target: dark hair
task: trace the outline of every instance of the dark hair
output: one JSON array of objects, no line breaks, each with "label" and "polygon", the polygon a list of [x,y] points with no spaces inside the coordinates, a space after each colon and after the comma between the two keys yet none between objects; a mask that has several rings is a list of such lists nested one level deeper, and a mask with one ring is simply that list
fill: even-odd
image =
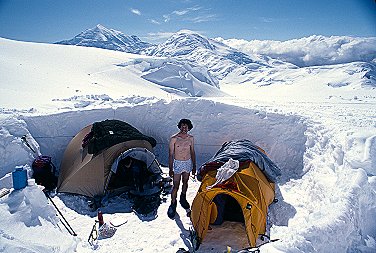
[{"label": "dark hair", "polygon": [[188,129],[190,130],[194,127],[193,126],[190,120],[188,119],[181,119],[178,124],[178,126],[179,130],[182,124],[186,124],[188,125]]}]

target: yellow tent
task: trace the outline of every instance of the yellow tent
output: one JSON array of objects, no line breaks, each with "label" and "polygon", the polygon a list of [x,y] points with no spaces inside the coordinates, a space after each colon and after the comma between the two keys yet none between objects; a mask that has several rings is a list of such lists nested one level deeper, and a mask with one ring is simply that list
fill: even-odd
[{"label": "yellow tent", "polygon": [[[261,234],[265,234],[266,227],[267,211],[269,205],[273,202],[275,195],[275,185],[266,176],[255,163],[260,160],[254,157],[256,155],[264,159],[263,170],[268,170],[265,161],[271,162],[259,147],[251,152],[244,152],[244,145],[249,147],[250,142],[245,140],[235,142],[225,143],[212,160],[204,164],[199,170],[202,182],[192,204],[191,220],[199,240],[200,244],[205,237],[208,230],[209,224],[219,224],[218,221],[227,220],[244,222],[249,244],[252,247],[256,246],[256,239]],[[228,180],[216,185],[212,188],[206,188],[217,182],[216,177],[217,169],[221,167],[229,157],[240,160],[239,169]],[[280,171],[273,163],[276,177],[280,175]],[[237,210],[235,206],[239,206]],[[250,157],[252,152],[253,157]]]}]

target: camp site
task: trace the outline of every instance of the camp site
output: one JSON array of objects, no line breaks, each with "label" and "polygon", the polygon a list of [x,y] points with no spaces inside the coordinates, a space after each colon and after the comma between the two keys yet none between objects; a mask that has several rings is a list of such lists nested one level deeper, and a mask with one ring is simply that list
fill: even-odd
[{"label": "camp site", "polygon": [[[13,191],[8,196],[10,202],[16,194],[24,196],[26,202],[33,206],[33,198],[42,198],[37,201],[46,204],[45,197],[58,213],[61,224],[73,237],[78,235],[52,198],[65,193],[74,198],[79,198],[88,204],[83,207],[90,211],[95,220],[87,241],[91,247],[96,248],[100,240],[113,237],[116,231],[126,227],[127,220],[126,215],[119,216],[106,222],[104,221],[118,213],[135,213],[141,220],[151,222],[160,215],[158,208],[167,198],[171,191],[172,178],[163,172],[153,150],[157,143],[153,137],[142,134],[138,129],[123,121],[106,119],[86,126],[76,134],[68,144],[64,153],[58,174],[50,156],[41,155],[39,144],[26,135],[22,138],[24,145],[36,154],[30,171],[24,168],[12,172]],[[216,227],[221,227],[224,222],[232,222],[244,228],[241,245],[233,244],[234,250],[249,249],[258,249],[258,243],[270,243],[268,206],[277,201],[275,194],[275,182],[281,174],[280,169],[268,158],[265,151],[248,140],[237,140],[224,143],[212,158],[201,166],[197,172],[197,180],[201,182],[192,204],[185,216],[192,223],[186,241],[190,244],[188,249],[179,248],[180,251],[198,251],[203,243],[207,233],[220,233]],[[107,211],[114,202],[127,203],[128,208],[110,215]],[[226,238],[231,241],[239,236],[235,234]],[[181,219],[178,214],[171,219]],[[31,175],[29,180],[27,174]]]},{"label": "camp site", "polygon": [[147,253],[289,253],[376,252],[376,38],[374,22],[376,3],[372,1],[294,1],[294,5],[281,1],[197,1],[0,1],[0,253],[103,253],[112,252]]}]

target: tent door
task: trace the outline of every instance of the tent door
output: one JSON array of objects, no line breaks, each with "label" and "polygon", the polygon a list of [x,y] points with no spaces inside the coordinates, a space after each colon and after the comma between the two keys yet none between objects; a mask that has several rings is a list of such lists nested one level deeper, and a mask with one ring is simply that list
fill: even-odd
[{"label": "tent door", "polygon": [[116,173],[110,173],[111,178],[110,179],[108,187],[109,190],[121,188],[135,189],[138,191],[143,191],[150,188],[151,181],[154,178],[152,173],[146,169],[146,163],[142,161],[128,157],[127,157],[119,161]]},{"label": "tent door", "polygon": [[213,200],[217,209],[217,216],[215,220],[212,224],[217,225],[219,225],[226,221],[240,222],[244,224],[244,218],[242,210],[239,204],[236,199],[235,199],[231,196],[227,194],[222,193],[215,196]]},{"label": "tent door", "polygon": [[108,188],[109,190],[121,188],[125,187],[129,187],[129,188],[133,187],[134,183],[132,168],[133,167],[129,167],[125,166],[126,160],[127,159],[122,159],[124,160],[119,161],[116,173],[110,173],[109,176],[110,176]]}]

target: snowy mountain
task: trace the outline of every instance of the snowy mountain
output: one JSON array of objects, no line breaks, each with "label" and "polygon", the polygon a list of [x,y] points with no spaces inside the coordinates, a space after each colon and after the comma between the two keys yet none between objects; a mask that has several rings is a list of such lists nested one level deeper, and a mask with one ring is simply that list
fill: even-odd
[{"label": "snowy mountain", "polygon": [[[218,81],[203,64],[201,67],[200,62],[183,60],[176,57],[173,57],[177,59],[170,59],[172,55],[166,54],[165,55],[159,54],[166,60],[151,60],[143,57],[142,61],[149,63],[147,68],[144,63],[141,67],[145,73],[142,77],[147,80],[156,84],[164,86],[166,90],[173,93],[177,92],[184,95],[193,96],[204,96],[210,89],[212,94],[220,94],[222,93],[214,88],[218,88]],[[137,54],[145,54],[150,51],[154,52],[154,45],[142,41],[136,36],[128,36],[120,32],[105,27],[98,24],[95,28],[84,31],[70,40],[61,41],[54,44],[71,45],[93,47]],[[174,67],[169,67],[167,72],[165,68],[165,64]],[[206,91],[200,88],[202,82]],[[129,63],[119,64],[119,66],[125,66]],[[175,54],[179,54],[181,50],[177,50]],[[176,46],[180,47],[181,45]]]},{"label": "snowy mountain", "polygon": [[[375,76],[376,38],[354,38],[346,36],[314,36],[284,42],[272,41],[248,41],[233,39],[226,40],[221,38],[211,39],[192,31],[182,30],[174,34],[163,43],[156,45],[143,42],[135,36],[127,36],[120,32],[98,25],[94,28],[84,31],[71,40],[57,42],[57,44],[66,44],[101,48],[165,58],[166,63],[176,65],[174,72],[164,71],[162,65],[149,64],[148,73],[143,74],[143,78],[158,85],[172,83],[173,88],[189,96],[202,96],[204,92],[196,92],[181,83],[187,79],[190,87],[194,87],[193,80],[199,80],[211,86],[219,88],[218,80],[223,80],[223,85],[233,83],[234,79],[239,83],[247,83],[251,85],[261,86],[280,83],[291,84],[291,76],[301,75],[301,68],[317,65],[326,65],[325,69],[336,68],[345,69],[335,64],[344,64],[358,62],[354,69],[344,72],[345,76],[358,72],[363,73],[361,84],[355,87],[376,87]],[[337,87],[348,86],[349,82],[342,78],[327,83],[328,86]],[[302,72],[315,73],[320,72],[323,68],[306,69]],[[192,68],[199,69],[202,74],[198,77],[191,73]],[[282,76],[277,73],[287,73]],[[162,80],[170,80],[168,83]]]},{"label": "snowy mountain", "polygon": [[205,37],[197,33],[187,30],[181,30],[173,35],[165,42],[147,49],[146,50],[146,54],[153,56],[173,57],[173,58],[194,63],[200,66],[206,66],[213,75],[219,79],[222,79],[234,70],[241,70],[243,74],[264,67],[270,68],[275,66],[289,68],[296,67],[291,64],[270,58],[266,56],[262,57],[252,54],[251,55],[243,53],[222,43]]},{"label": "snowy mountain", "polygon": [[57,42],[55,44],[73,45],[90,47],[94,47],[106,49],[126,52],[133,53],[137,53],[146,48],[152,45],[148,43],[141,41],[138,37],[134,35],[128,36],[119,31],[107,28],[99,24],[95,27],[82,32],[73,38],[69,40],[65,40]]},{"label": "snowy mountain", "polygon": [[200,68],[206,67],[211,75],[218,79],[222,79],[231,72],[235,70],[241,71],[243,74],[264,67],[274,67],[295,68],[293,64],[274,59],[266,55],[247,54],[230,47],[227,45],[218,41],[207,38],[197,33],[187,30],[182,30],[174,34],[166,41],[158,45],[153,45],[142,41],[136,36],[127,36],[120,32],[115,30],[106,28],[98,24],[95,28],[86,30],[73,38],[74,39],[57,42],[59,44],[94,47],[152,56],[171,58],[187,64],[193,65]]}]

